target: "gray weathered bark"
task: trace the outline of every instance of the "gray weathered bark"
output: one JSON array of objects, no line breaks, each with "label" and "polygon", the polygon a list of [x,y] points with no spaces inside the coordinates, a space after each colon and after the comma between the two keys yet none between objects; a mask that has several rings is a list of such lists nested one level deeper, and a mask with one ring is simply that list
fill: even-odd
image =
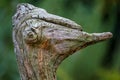
[{"label": "gray weathered bark", "polygon": [[15,50],[17,61],[21,78],[21,80],[56,80],[56,70],[62,61],[67,57],[77,51],[88,46],[89,45],[108,39],[112,37],[112,35],[110,32],[100,33],[94,33],[90,34],[86,32],[82,31],[82,30],[81,26],[70,20],[59,16],[47,13],[44,9],[38,8],[26,3],[22,3],[17,6],[17,11],[15,15],[13,17],[13,39]]}]

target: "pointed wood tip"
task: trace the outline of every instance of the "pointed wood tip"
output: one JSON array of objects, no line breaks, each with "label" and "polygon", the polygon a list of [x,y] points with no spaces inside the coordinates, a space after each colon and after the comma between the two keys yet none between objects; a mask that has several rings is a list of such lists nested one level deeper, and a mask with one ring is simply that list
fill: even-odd
[{"label": "pointed wood tip", "polygon": [[101,41],[109,39],[113,37],[113,34],[110,32],[105,32],[101,33],[93,33],[93,34],[96,38],[97,40]]}]

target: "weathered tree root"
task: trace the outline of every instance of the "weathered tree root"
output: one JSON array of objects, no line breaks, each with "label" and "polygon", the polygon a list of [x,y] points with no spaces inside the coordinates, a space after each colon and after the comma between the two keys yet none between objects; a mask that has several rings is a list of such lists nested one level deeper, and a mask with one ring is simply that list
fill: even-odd
[{"label": "weathered tree root", "polygon": [[112,33],[108,32],[102,33],[94,33],[90,34],[86,32],[82,31],[82,30],[81,26],[70,20],[59,16],[47,13],[45,10],[26,3],[22,3],[17,6],[17,11],[15,15],[13,17],[13,39],[17,61],[21,78],[21,80],[56,80],[56,71],[61,62],[67,57],[77,51],[88,46],[89,45],[108,39],[112,37]]}]

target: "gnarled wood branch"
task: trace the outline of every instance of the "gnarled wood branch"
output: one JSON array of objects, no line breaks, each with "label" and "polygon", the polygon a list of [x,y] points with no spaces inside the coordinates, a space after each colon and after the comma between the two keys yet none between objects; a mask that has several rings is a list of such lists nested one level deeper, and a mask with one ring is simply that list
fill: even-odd
[{"label": "gnarled wood branch", "polygon": [[17,60],[20,74],[21,78],[21,80],[56,80],[56,71],[61,62],[67,57],[77,51],[88,46],[89,45],[94,44],[101,41],[108,39],[112,37],[112,35],[110,32],[100,33],[94,33],[90,34],[86,32],[82,31],[82,30],[81,26],[75,23],[75,22],[68,19],[51,14],[46,12],[44,9],[38,8],[26,3],[22,3],[17,6],[17,11],[15,15],[13,17],[13,39],[15,50]]}]

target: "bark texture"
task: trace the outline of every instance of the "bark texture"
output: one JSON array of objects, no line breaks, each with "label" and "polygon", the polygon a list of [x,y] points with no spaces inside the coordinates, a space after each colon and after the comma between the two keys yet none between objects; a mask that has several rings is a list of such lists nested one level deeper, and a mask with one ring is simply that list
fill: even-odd
[{"label": "bark texture", "polygon": [[81,26],[76,23],[75,22],[65,18],[55,15],[48,13],[45,10],[26,3],[21,3],[23,4],[18,4],[16,13],[15,14],[13,17],[13,39],[17,61],[19,69],[20,77],[21,75],[21,80],[56,80],[56,71],[61,62],[67,57],[77,51],[88,46],[89,45],[94,44],[101,41],[108,39],[112,37],[112,35],[110,32],[100,33],[94,33],[90,34],[86,32],[82,31],[82,30]]}]

